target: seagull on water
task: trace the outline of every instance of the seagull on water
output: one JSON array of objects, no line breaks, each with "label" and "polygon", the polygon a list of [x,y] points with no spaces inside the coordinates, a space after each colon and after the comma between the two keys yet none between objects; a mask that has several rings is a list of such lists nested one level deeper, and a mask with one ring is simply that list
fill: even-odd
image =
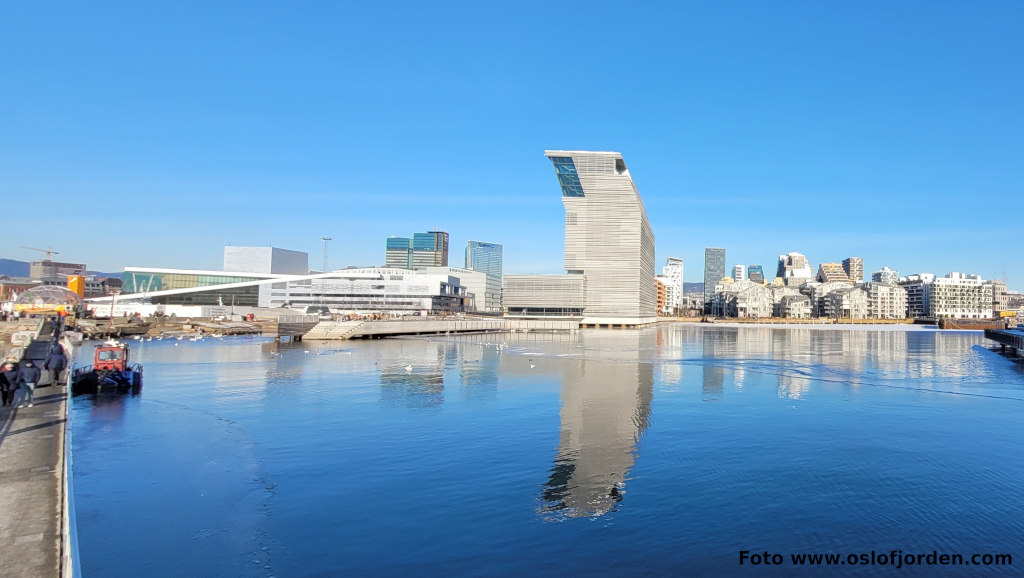
[{"label": "seagull on water", "polygon": [[404,368],[406,372],[411,372],[413,368],[413,367],[411,364],[404,367],[406,368]]}]

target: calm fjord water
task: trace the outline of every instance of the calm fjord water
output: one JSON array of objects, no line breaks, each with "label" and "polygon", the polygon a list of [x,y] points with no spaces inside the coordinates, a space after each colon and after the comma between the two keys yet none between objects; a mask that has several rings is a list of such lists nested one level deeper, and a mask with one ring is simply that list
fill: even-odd
[{"label": "calm fjord water", "polygon": [[640,330],[593,330],[570,335],[517,334],[352,342],[279,344],[261,339],[133,342],[133,353],[147,368],[140,397],[78,397],[73,400],[74,477],[82,567],[86,576],[261,576],[445,574],[728,575],[752,570],[738,565],[738,551],[794,553],[882,551],[1015,554],[1015,567],[988,570],[995,574],[1024,569],[1024,453],[1024,376],[1018,364],[987,350],[979,332],[734,328],[676,325]]}]

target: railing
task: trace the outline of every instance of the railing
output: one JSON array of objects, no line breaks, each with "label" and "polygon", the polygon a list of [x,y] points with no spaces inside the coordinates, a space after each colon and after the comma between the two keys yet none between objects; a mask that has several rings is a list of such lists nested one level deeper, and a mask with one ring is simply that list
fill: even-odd
[{"label": "railing", "polygon": [[[67,372],[64,411],[64,434],[62,458],[63,464],[62,470],[63,474],[61,509],[62,522],[61,527],[60,572],[62,578],[71,578],[81,575],[80,559],[78,554],[77,527],[73,486],[72,431],[71,395],[73,376],[82,368]],[[63,340],[68,359],[68,368],[73,367],[74,351],[71,341],[65,337]],[[91,365],[87,369],[91,371]]]}]

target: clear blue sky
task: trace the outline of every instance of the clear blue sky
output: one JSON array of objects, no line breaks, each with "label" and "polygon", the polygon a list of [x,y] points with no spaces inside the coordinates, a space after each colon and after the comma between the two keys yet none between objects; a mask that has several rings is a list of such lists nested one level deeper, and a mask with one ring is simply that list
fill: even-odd
[{"label": "clear blue sky", "polygon": [[[30,260],[40,256],[18,246],[55,247],[63,259],[114,272],[126,265],[219,269],[224,245],[268,245],[309,252],[312,267],[322,263],[322,236],[331,236],[330,267],[382,264],[385,238],[438,228],[451,233],[451,262],[459,266],[467,239],[503,243],[506,273],[562,272],[563,210],[556,178],[544,148],[621,151],[645,203],[657,240],[658,269],[669,255],[686,259],[685,280],[701,281],[705,246],[726,246],[728,264],[762,264],[770,275],[781,252],[800,251],[817,263],[862,255],[868,273],[885,265],[904,273],[961,271],[1008,279],[1012,288],[1024,290],[1021,244],[1024,161],[1024,4],[1017,2],[731,2],[727,3],[481,2],[13,2],[0,6],[0,45],[3,55],[0,101],[0,192],[7,214],[0,225],[0,257]],[[997,244],[1016,236],[1014,251]]]}]

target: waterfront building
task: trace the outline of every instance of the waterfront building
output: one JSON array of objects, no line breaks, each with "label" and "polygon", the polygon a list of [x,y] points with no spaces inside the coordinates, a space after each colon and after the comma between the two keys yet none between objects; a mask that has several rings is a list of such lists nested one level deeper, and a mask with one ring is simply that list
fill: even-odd
[{"label": "waterfront building", "polygon": [[866,319],[868,315],[868,294],[863,290],[853,286],[830,291],[823,299],[825,317],[840,319]]},{"label": "waterfront building", "polygon": [[732,278],[736,281],[741,281],[746,280],[746,267],[743,265],[734,265]]},{"label": "waterfront building", "polygon": [[863,259],[859,257],[850,257],[842,261],[842,266],[847,277],[852,283],[862,283],[864,275]]},{"label": "waterfront building", "polygon": [[829,294],[836,291],[852,288],[854,285],[848,282],[838,281],[840,282],[813,282],[805,284],[803,289],[810,298],[813,317],[828,317],[828,306],[825,300]]},{"label": "waterfront building", "polygon": [[715,294],[715,287],[721,278],[725,277],[726,261],[726,250],[723,248],[706,248],[705,253],[704,280],[704,292],[705,306],[706,310],[710,311],[712,302]]},{"label": "waterfront building", "polygon": [[776,277],[782,278],[784,285],[798,287],[803,284],[814,280],[815,275],[810,262],[803,254],[796,252],[791,252],[785,255],[780,255]]},{"label": "waterfront building", "polygon": [[820,283],[845,282],[852,282],[848,276],[842,265],[838,263],[821,263],[815,280]]},{"label": "waterfront building", "polygon": [[469,240],[467,244],[465,259],[465,269],[483,272],[494,277],[498,278],[499,282],[503,274],[503,246],[499,244]]},{"label": "waterfront building", "polygon": [[763,283],[765,282],[763,269],[761,265],[749,265],[747,269],[747,278],[752,281],[758,283]]},{"label": "waterfront building", "polygon": [[907,292],[905,288],[894,284],[873,281],[863,284],[864,289],[867,293],[867,317],[873,319],[904,319],[907,314]]},{"label": "waterfront building", "polygon": [[662,271],[662,279],[666,286],[666,300],[665,307],[671,315],[676,315],[682,306],[684,287],[683,282],[684,260],[679,258],[668,257]]},{"label": "waterfront building", "polygon": [[448,266],[448,245],[449,237],[447,232],[434,230],[426,233],[415,233],[412,238],[400,237],[389,237],[386,242],[385,266],[409,269],[419,269],[427,267]]},{"label": "waterfront building", "polygon": [[907,294],[907,318],[923,318],[929,316],[929,299],[930,293],[928,290],[935,276],[930,273],[923,273],[919,274],[913,274],[899,280],[899,284],[904,288]]},{"label": "waterfront building", "polygon": [[584,309],[584,277],[580,275],[505,275],[503,279],[503,307],[509,316],[534,316],[581,317]]},{"label": "waterfront building", "polygon": [[1002,281],[994,280],[990,282],[992,288],[993,304],[992,302],[993,315],[999,316],[1001,312],[1009,311],[1008,302],[1008,289],[1006,283]]},{"label": "waterfront building", "polygon": [[460,278],[444,271],[435,272],[383,267],[371,267],[340,270],[267,285],[271,287],[269,302],[259,305],[263,307],[285,307],[303,311],[310,306],[325,306],[334,311],[359,314],[381,313],[399,315],[426,311],[432,314],[445,314],[465,311],[472,306],[471,296],[461,282]]},{"label": "waterfront building", "polygon": [[532,304],[521,300],[522,294],[511,295],[513,285],[506,280],[505,309],[511,314],[532,310],[575,310],[578,304],[573,300],[557,304],[550,302],[552,287],[581,289],[583,298],[583,323],[589,325],[640,325],[654,322],[656,318],[656,299],[654,279],[654,236],[641,198],[621,155],[615,152],[565,151],[549,150],[544,153],[551,160],[561,191],[565,213],[565,277],[579,277],[578,281],[566,280],[560,281],[530,276],[517,276],[515,292],[527,287],[532,278],[548,287],[537,289],[538,301]]},{"label": "waterfront building", "polygon": [[309,273],[308,257],[307,253],[268,246],[264,247],[224,246],[223,271],[229,271],[270,274],[305,275]]},{"label": "waterfront building", "polygon": [[772,304],[771,291],[763,285],[748,280],[734,281],[730,278],[731,283],[720,283],[716,288],[713,310],[717,312],[716,315],[739,318],[766,318],[772,316]]},{"label": "waterfront building", "polygon": [[775,309],[775,314],[777,317],[794,319],[807,319],[811,318],[812,308],[809,296],[797,293],[783,295],[780,299]]},{"label": "waterfront building", "polygon": [[17,299],[19,295],[25,291],[41,285],[42,281],[28,277],[23,277],[2,275],[0,278],[0,301],[13,301]]},{"label": "waterfront building", "polygon": [[894,285],[899,283],[899,276],[898,271],[892,270],[886,266],[880,270],[872,273],[872,281]]},{"label": "waterfront building", "polygon": [[666,306],[666,284],[660,279],[656,277],[654,280],[656,295],[656,310],[659,315],[668,315],[669,312]]},{"label": "waterfront building", "polygon": [[122,294],[118,297],[119,301],[130,299],[144,299],[154,304],[169,305],[232,305],[256,307],[260,304],[261,287],[268,296],[270,286],[262,287],[258,282],[279,279],[282,275],[264,273],[135,267],[124,267],[122,278]]},{"label": "waterfront building", "polygon": [[482,271],[471,270],[466,268],[448,267],[425,267],[418,272],[446,275],[458,278],[469,299],[465,307],[466,312],[475,312],[502,313],[502,282],[500,277],[490,275]]},{"label": "waterfront building", "polygon": [[935,278],[929,287],[929,317],[936,319],[942,318],[965,319],[978,319],[989,318],[993,317],[993,304],[992,285],[986,282],[976,275],[966,275],[955,271],[945,276]]}]

